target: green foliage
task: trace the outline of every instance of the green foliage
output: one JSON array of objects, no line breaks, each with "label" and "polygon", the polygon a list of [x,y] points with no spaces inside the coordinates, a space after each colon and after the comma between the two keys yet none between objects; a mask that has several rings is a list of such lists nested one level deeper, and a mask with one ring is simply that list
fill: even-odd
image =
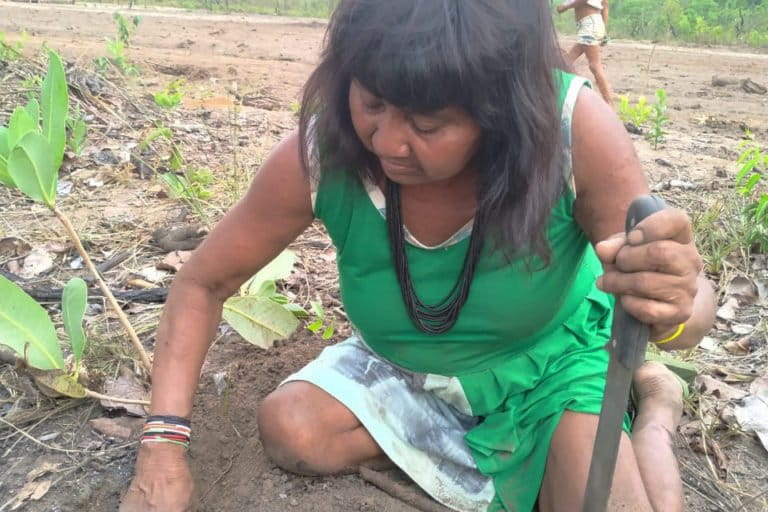
[{"label": "green foliage", "polygon": [[69,337],[75,364],[71,372],[66,372],[66,366],[54,325],[47,313],[35,300],[14,283],[0,275],[0,295],[4,299],[0,304],[0,331],[4,334],[1,343],[10,349],[31,368],[30,372],[38,384],[71,398],[82,398],[86,396],[86,390],[78,381],[86,339],[82,325],[87,299],[87,286],[81,278],[72,278],[65,287],[62,297],[62,314],[65,330]]},{"label": "green foliage", "polygon": [[3,299],[0,303],[0,330],[3,334],[1,342],[13,351],[30,366],[39,369],[64,369],[64,361],[53,323],[51,322],[45,309],[13,282],[0,275],[0,295]]},{"label": "green foliage", "polygon": [[619,116],[622,121],[626,123],[631,123],[638,128],[641,128],[647,121],[650,117],[652,112],[652,107],[648,105],[645,96],[640,95],[635,106],[631,106],[628,95],[620,95]]},{"label": "green foliage", "polygon": [[13,188],[17,188],[32,199],[43,203],[52,209],[55,205],[58,170],[63,159],[66,136],[66,120],[68,108],[68,93],[65,73],[60,59],[55,52],[49,52],[49,65],[46,76],[42,83],[40,101],[32,98],[25,107],[15,107],[7,127],[0,128],[0,183]]},{"label": "green foliage", "polygon": [[297,307],[289,305],[288,297],[277,293],[275,280],[286,278],[290,273],[295,260],[295,255],[286,249],[245,283],[241,287],[239,296],[229,298],[223,305],[223,318],[231,326],[246,340],[264,349],[271,347],[275,340],[289,337],[298,326]]},{"label": "green foliage", "polygon": [[14,43],[7,43],[5,40],[5,33],[0,30],[0,63],[18,60],[22,55],[23,48],[28,38],[26,31],[23,31],[20,39]]},{"label": "green foliage", "polygon": [[646,138],[652,142],[654,149],[657,149],[659,143],[667,133],[664,129],[664,127],[669,121],[666,115],[666,92],[662,89],[658,89],[656,92],[656,102],[652,108],[652,114],[650,118],[650,128]]},{"label": "green foliage", "polygon": [[213,181],[213,175],[208,169],[202,168],[187,169],[182,175],[171,172],[161,174],[160,177],[168,188],[170,197],[189,201],[200,200],[205,200],[211,198],[211,193],[208,187]]},{"label": "green foliage", "polygon": [[768,188],[763,177],[768,165],[768,151],[757,144],[749,131],[746,131],[746,140],[739,144],[740,156],[737,162],[739,167],[735,180],[736,189],[723,189],[715,201],[696,208],[691,208],[693,225],[697,243],[705,263],[706,271],[718,275],[723,269],[725,259],[739,252],[744,259],[753,251],[764,253],[768,252]]},{"label": "green foliage", "polygon": [[751,133],[747,131],[747,139],[740,144],[741,153],[737,162],[740,167],[736,177],[736,183],[738,191],[747,201],[743,211],[746,222],[751,227],[747,241],[752,246],[756,246],[760,252],[768,252],[768,192],[766,188],[765,173],[768,169],[768,152],[755,142]]},{"label": "green foliage", "polygon": [[[612,37],[624,37],[651,40],[675,40],[684,42],[704,44],[745,44],[758,48],[768,47],[768,3],[764,0],[665,0],[661,1],[639,0],[612,0],[608,30]],[[566,32],[573,31],[573,18],[566,16],[556,16],[556,22],[559,30]]]},{"label": "green foliage", "polygon": [[135,16],[130,24],[120,13],[115,13],[113,17],[117,24],[117,34],[115,38],[105,38],[106,45],[109,57],[98,57],[95,61],[97,69],[100,73],[106,74],[111,67],[114,68],[122,74],[128,76],[140,74],[140,69],[136,66],[130,63],[125,53],[125,49],[130,45],[130,39],[134,31],[138,26],[140,22],[140,17]]},{"label": "green foliage", "polygon": [[141,19],[139,16],[133,16],[130,22],[118,12],[114,12],[113,17],[118,26],[117,36],[116,40],[123,44],[126,47],[130,46],[130,39],[134,30],[139,26]]},{"label": "green foliage", "polygon": [[65,329],[70,340],[71,349],[77,366],[81,366],[86,339],[82,324],[86,308],[87,302],[87,286],[84,280],[77,278],[72,278],[66,285],[63,290],[62,297],[62,316]]},{"label": "green foliage", "polygon": [[163,91],[160,91],[154,94],[154,100],[157,105],[164,108],[173,108],[179,105],[183,98],[184,93],[182,87],[185,81],[182,77],[169,83]]},{"label": "green foliage", "polygon": [[67,117],[66,122],[67,131],[69,135],[67,141],[67,148],[77,155],[83,154],[82,153],[87,135],[87,125],[79,110],[79,105],[77,105],[74,112],[69,116]]},{"label": "green foliage", "polygon": [[321,333],[321,337],[326,340],[331,338],[335,331],[335,327],[332,321],[328,322],[321,302],[317,301],[311,301],[310,304],[316,319],[307,325],[307,329],[316,334]]}]

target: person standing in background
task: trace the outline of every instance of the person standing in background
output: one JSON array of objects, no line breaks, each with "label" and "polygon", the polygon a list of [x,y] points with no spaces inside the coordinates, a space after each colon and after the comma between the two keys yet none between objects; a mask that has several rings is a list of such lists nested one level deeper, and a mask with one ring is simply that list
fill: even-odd
[{"label": "person standing in background", "polygon": [[609,105],[613,105],[611,88],[601,62],[600,47],[606,40],[606,29],[609,13],[608,0],[567,0],[566,2],[558,6],[557,11],[561,14],[567,10],[574,9],[577,26],[577,41],[567,53],[567,59],[572,64],[584,53],[588,61],[589,68],[595,79],[596,84],[602,97]]}]

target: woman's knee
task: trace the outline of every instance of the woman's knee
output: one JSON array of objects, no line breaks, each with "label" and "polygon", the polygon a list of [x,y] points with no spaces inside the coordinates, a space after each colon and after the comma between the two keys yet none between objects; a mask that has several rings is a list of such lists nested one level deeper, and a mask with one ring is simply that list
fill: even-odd
[{"label": "woman's knee", "polygon": [[317,425],[311,425],[306,411],[302,411],[301,402],[293,399],[293,393],[286,393],[282,389],[278,389],[267,396],[262,402],[258,410],[257,417],[260,437],[265,451],[268,456],[275,464],[284,469],[298,473],[318,473],[312,462],[317,458],[316,452],[322,449],[322,438]]}]

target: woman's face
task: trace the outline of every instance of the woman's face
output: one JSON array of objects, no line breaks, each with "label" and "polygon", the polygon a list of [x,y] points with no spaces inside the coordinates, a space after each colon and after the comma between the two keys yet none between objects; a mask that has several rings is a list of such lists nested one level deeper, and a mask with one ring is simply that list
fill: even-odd
[{"label": "woman's face", "polygon": [[363,88],[361,84],[353,79],[349,93],[349,102],[352,121],[355,130],[365,147],[380,159],[382,170],[389,179],[402,185],[426,184],[451,178],[466,170],[475,154],[479,145],[481,129],[464,110],[458,107],[449,107],[427,115],[408,112],[387,103]]}]

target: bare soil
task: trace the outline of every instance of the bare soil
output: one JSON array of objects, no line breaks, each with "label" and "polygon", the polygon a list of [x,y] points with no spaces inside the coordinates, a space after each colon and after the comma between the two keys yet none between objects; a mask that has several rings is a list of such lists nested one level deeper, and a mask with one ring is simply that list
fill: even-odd
[{"label": "bare soil", "polygon": [[[241,165],[253,170],[276,141],[296,125],[291,107],[318,56],[326,23],[317,20],[197,13],[170,9],[132,10],[143,17],[126,55],[142,69],[142,75],[123,86],[128,93],[144,98],[178,76],[186,78],[188,91],[177,121],[179,136],[196,133],[192,113],[204,112],[206,126],[225,130],[235,94],[241,99],[242,130],[236,142],[221,136],[198,146],[192,159],[222,175],[237,148]],[[269,351],[259,350],[227,332],[213,346],[199,384],[194,415],[195,437],[190,453],[199,510],[227,512],[258,510],[266,512],[301,511],[408,511],[415,510],[352,475],[323,478],[298,477],[279,470],[268,461],[259,442],[255,417],[260,400],[287,376],[311,360],[328,342],[304,330]],[[712,75],[751,79],[768,86],[768,55],[742,53],[726,49],[680,48],[614,40],[603,51],[605,66],[616,93],[653,97],[655,88],[665,88],[669,99],[670,135],[658,151],[641,137],[633,138],[652,185],[672,179],[692,182],[703,188],[733,179],[737,146],[747,126],[761,140],[768,140],[768,95],[747,94],[737,86],[712,87]],[[37,442],[11,429],[0,430],[0,508],[20,490],[29,471],[45,462],[59,464],[50,490],[38,501],[27,501],[22,511],[114,511],[131,477],[136,444],[117,442],[91,430],[87,420],[106,415],[97,403],[67,409],[24,427]],[[92,240],[95,247],[141,247],[142,253],[128,263],[136,268],[143,260],[159,258],[145,244],[151,229],[176,221],[179,204],[158,198],[148,182],[114,168],[85,168],[75,180],[76,186],[87,177],[101,177],[107,185],[91,193],[86,204],[67,203],[79,228],[101,233]],[[0,3],[0,28],[10,40],[18,40],[23,29],[29,34],[26,53],[34,52],[43,41],[73,63],[89,68],[94,58],[107,54],[103,38],[114,36],[113,9],[99,5],[75,6]],[[753,496],[764,490],[767,475],[765,450],[753,439],[741,435],[725,446],[731,479],[724,479],[716,492],[703,490],[699,480],[711,478],[710,461],[679,442],[685,473],[689,510],[736,510],[734,503],[749,511],[767,510],[764,499],[712,498],[736,487]],[[335,287],[334,254],[322,232],[314,229],[294,244],[304,267],[292,285],[296,294],[320,295],[326,307],[341,318],[334,340],[342,339],[347,332]],[[22,236],[15,220],[43,230],[42,241],[61,233],[36,210],[31,221],[10,196],[0,195],[0,203],[7,220],[0,225],[0,236]],[[90,142],[96,147],[119,149],[119,145],[106,136]],[[224,372],[227,387],[220,395],[211,376]],[[39,398],[37,405],[53,410],[66,402]],[[116,279],[131,274],[125,266],[111,274]],[[151,349],[153,333],[142,335]],[[577,69],[589,77],[584,61]],[[23,377],[12,378],[23,389]],[[0,111],[6,110],[0,90]],[[59,449],[46,450],[39,442]]]}]

